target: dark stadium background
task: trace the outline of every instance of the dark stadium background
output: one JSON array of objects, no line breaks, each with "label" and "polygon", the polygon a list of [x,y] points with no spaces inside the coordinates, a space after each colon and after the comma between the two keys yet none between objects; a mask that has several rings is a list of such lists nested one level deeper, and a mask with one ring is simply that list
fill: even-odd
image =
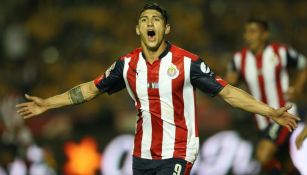
[{"label": "dark stadium background", "polygon": [[[29,144],[36,143],[44,152],[47,156],[47,163],[59,174],[71,174],[67,168],[69,148],[80,145],[84,138],[89,138],[95,141],[97,147],[89,147],[99,154],[105,149],[106,145],[116,136],[128,133],[133,134],[135,116],[134,103],[129,99],[126,89],[112,96],[102,95],[89,103],[50,111],[40,116],[22,122],[10,121],[15,115],[15,108],[9,104],[24,101],[23,93],[43,97],[48,97],[65,91],[76,85],[93,79],[101,74],[119,57],[139,46],[139,40],[135,33],[135,26],[138,14],[145,1],[131,0],[20,0],[0,0],[0,95],[1,115],[0,126],[1,143],[0,158],[7,161],[0,161],[0,167],[4,167],[10,159],[5,157],[8,152],[10,157],[16,152],[21,158],[26,159],[26,149]],[[166,8],[169,13],[172,33],[167,37],[173,43],[200,55],[215,72],[223,77],[226,70],[227,64],[233,53],[243,46],[242,33],[244,23],[251,15],[258,15],[266,17],[270,22],[273,40],[288,44],[307,56],[307,1],[299,0],[234,0],[174,0],[172,1],[156,1]],[[213,99],[203,94],[199,94],[197,104],[199,125],[202,141],[219,131],[228,130],[238,131],[242,137],[254,143],[257,138],[251,115],[238,110],[233,110],[218,98]],[[304,117],[307,107],[306,87],[304,94],[300,95],[298,102],[300,115]],[[22,136],[27,127],[30,135]],[[25,160],[29,168],[29,160]],[[96,168],[96,175],[100,171]],[[4,123],[8,120],[10,124]]]}]

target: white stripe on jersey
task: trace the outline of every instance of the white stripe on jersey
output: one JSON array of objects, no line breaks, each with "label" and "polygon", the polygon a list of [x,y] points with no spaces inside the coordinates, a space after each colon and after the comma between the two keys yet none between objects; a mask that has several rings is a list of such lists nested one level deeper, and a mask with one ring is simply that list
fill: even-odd
[{"label": "white stripe on jersey", "polygon": [[264,86],[265,92],[267,99],[267,104],[272,107],[275,108],[279,108],[278,91],[273,89],[277,89],[275,71],[276,73],[275,68],[279,63],[279,59],[277,55],[274,52],[272,47],[268,47],[270,48],[265,49],[263,53],[263,57],[262,62],[263,60],[262,68],[264,80]]},{"label": "white stripe on jersey", "polygon": [[[256,64],[256,61],[252,53],[248,51],[247,51],[246,55],[245,68],[245,79],[247,83],[251,93],[253,94],[254,98],[260,101],[261,101],[260,87],[258,79],[258,72]],[[257,114],[255,116],[259,129],[263,129],[267,127],[268,123],[266,118]]]},{"label": "white stripe on jersey", "polygon": [[147,151],[151,149],[152,136],[152,132],[151,115],[149,111],[149,104],[147,86],[147,67],[145,59],[143,58],[141,53],[139,53],[139,60],[137,64],[136,71],[136,92],[140,102],[143,121],[142,126],[143,131],[141,147],[141,158],[152,159],[150,151]]},{"label": "white stripe on jersey", "polygon": [[287,70],[285,69],[287,65],[287,52],[285,47],[280,47],[278,51],[280,55],[281,59],[282,68],[280,76],[281,76],[281,82],[282,92],[285,93],[288,91],[289,85],[289,78]]},{"label": "white stripe on jersey", "polygon": [[199,139],[196,135],[195,130],[196,132],[195,119],[195,103],[194,99],[195,99],[193,88],[190,81],[190,74],[191,60],[190,58],[184,57],[184,66],[185,80],[184,84],[185,88],[183,88],[183,93],[184,109],[184,113],[186,124],[188,130],[186,158],[187,161],[193,162],[196,158],[198,153],[199,143]]},{"label": "white stripe on jersey", "polygon": [[236,53],[234,56],[234,64],[236,68],[237,71],[241,71],[241,67],[242,67],[241,63],[242,55],[241,53]]},{"label": "white stripe on jersey", "polygon": [[[124,61],[123,78],[124,77],[125,84],[128,85],[127,74],[129,66],[129,62],[131,61],[131,58],[125,58]],[[134,95],[130,87],[131,86],[126,86],[127,88],[127,90],[129,94],[134,101],[135,103],[135,107],[137,102]]]},{"label": "white stripe on jersey", "polygon": [[172,158],[174,151],[175,140],[176,134],[175,132],[176,130],[174,118],[174,109],[172,95],[172,79],[168,76],[167,75],[167,71],[170,66],[171,66],[172,62],[172,53],[170,52],[162,59],[161,60],[159,74],[159,91],[161,111],[161,118],[163,122],[163,128],[162,149],[162,159],[171,158]]}]

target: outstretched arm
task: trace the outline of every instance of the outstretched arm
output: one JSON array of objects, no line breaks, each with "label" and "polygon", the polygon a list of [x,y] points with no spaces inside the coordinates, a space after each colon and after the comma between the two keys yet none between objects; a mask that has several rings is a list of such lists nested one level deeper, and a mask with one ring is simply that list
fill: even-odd
[{"label": "outstretched arm", "polygon": [[21,103],[16,106],[19,108],[17,112],[24,118],[29,118],[40,114],[50,109],[63,107],[64,106],[79,104],[89,101],[98,95],[100,92],[96,86],[95,85],[93,81],[89,81],[91,82],[84,83],[77,86],[76,86],[68,91],[59,95],[58,95],[44,99],[37,97],[26,95],[26,97],[29,101],[30,102]]},{"label": "outstretched arm", "polygon": [[297,125],[296,121],[300,120],[299,118],[295,116],[288,113],[287,110],[288,110],[292,107],[291,106],[283,107],[278,109],[274,109],[263,103],[254,99],[253,97],[244,91],[228,84],[220,91],[219,95],[228,103],[232,106],[235,107],[242,109],[246,111],[259,114],[266,117],[270,118],[279,124],[286,127],[291,131],[297,127]]}]

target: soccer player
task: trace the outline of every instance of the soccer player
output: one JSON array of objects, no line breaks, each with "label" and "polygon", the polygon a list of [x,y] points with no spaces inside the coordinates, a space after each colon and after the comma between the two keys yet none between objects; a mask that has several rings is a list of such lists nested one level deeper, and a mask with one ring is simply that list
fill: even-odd
[{"label": "soccer player", "polygon": [[[277,43],[269,43],[269,27],[267,21],[260,18],[251,18],[246,22],[245,27],[244,37],[247,47],[234,54],[234,56],[229,65],[229,69],[226,76],[226,80],[231,84],[236,84],[239,80],[243,80],[247,85],[254,98],[275,108],[279,108],[285,106],[302,92],[306,79],[307,72],[306,69],[306,58],[290,47]],[[280,148],[288,144],[290,132],[286,128],[279,125],[275,122],[258,114],[255,116],[258,129],[259,129],[261,137],[256,149],[256,157],[263,166],[263,169],[275,173],[280,172],[280,163],[273,159],[275,155]],[[289,77],[287,71],[294,68],[297,72],[297,76],[293,85],[289,85]],[[289,112],[295,115],[295,110]]]},{"label": "soccer player", "polygon": [[170,27],[167,12],[157,4],[151,3],[145,5],[140,13],[136,27],[136,33],[140,39],[141,47],[119,58],[103,75],[92,81],[79,85],[64,93],[46,99],[25,95],[30,102],[22,103],[16,106],[19,107],[18,113],[25,118],[33,117],[53,108],[57,108],[69,105],[79,104],[91,100],[98,95],[102,93],[106,93],[111,94],[126,88],[131,97],[135,101],[135,106],[138,112],[134,142],[133,159],[133,175],[153,174],[160,175],[178,175],[189,174],[193,163],[197,157],[199,145],[198,130],[195,118],[195,87],[212,96],[218,95],[231,105],[254,113],[258,113],[286,127],[290,130],[296,128],[296,121],[300,119],[286,111],[292,106],[283,107],[275,109],[261,102],[257,101],[245,92],[228,84],[220,78],[215,76],[208,66],[196,55],[189,52],[172,44],[165,39],[166,35],[170,33]]}]

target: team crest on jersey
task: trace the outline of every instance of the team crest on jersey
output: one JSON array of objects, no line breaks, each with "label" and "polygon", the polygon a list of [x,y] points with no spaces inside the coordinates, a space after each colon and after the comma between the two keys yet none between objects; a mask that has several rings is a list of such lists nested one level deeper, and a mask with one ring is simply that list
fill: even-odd
[{"label": "team crest on jersey", "polygon": [[201,71],[206,74],[210,73],[211,70],[210,69],[203,61],[200,66]]},{"label": "team crest on jersey", "polygon": [[170,78],[174,79],[178,77],[179,73],[179,71],[176,66],[177,65],[172,64],[167,70],[167,74]]},{"label": "team crest on jersey", "polygon": [[278,59],[278,55],[274,54],[271,58],[271,62],[275,65],[277,65],[279,61]]},{"label": "team crest on jersey", "polygon": [[115,62],[106,70],[105,75],[105,77],[107,77],[111,74],[110,73],[114,68],[116,64],[116,62]]}]

